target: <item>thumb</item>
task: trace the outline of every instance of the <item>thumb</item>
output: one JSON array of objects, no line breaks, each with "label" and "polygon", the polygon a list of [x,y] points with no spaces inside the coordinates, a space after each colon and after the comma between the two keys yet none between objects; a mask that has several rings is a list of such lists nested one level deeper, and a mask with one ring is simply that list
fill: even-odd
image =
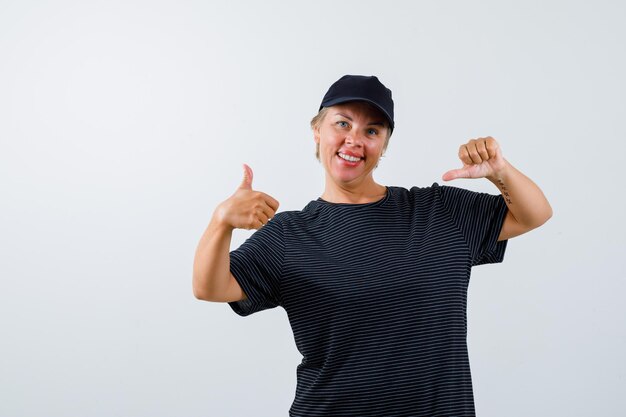
[{"label": "thumb", "polygon": [[468,171],[464,168],[459,168],[461,169],[456,169],[450,170],[443,174],[442,179],[442,180],[447,181],[453,180],[459,178],[469,178],[470,176]]},{"label": "thumb", "polygon": [[243,179],[239,187],[239,189],[246,189],[251,190],[252,188],[253,173],[251,168],[246,164],[244,162],[243,166],[244,170],[244,174]]}]

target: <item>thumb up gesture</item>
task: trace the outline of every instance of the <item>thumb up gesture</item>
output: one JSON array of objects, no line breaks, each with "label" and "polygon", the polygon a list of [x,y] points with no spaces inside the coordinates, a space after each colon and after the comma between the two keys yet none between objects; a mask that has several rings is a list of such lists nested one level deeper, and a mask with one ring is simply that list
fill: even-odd
[{"label": "thumb up gesture", "polygon": [[442,177],[442,180],[447,181],[459,178],[478,178],[494,176],[506,167],[506,161],[503,157],[498,142],[493,138],[489,136],[483,138],[473,139],[460,146],[458,156],[463,163],[463,167],[447,171]]},{"label": "thumb up gesture", "polygon": [[238,187],[232,195],[218,206],[215,214],[221,222],[233,228],[248,229],[259,229],[271,219],[274,215],[279,206],[279,202],[267,194],[252,189],[253,171],[248,165],[243,164],[244,172],[242,181]]}]

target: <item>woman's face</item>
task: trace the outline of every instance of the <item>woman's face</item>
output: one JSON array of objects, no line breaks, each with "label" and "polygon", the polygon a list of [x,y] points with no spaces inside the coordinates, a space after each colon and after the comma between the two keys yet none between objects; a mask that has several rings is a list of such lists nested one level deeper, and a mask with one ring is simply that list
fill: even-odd
[{"label": "woman's face", "polygon": [[[320,159],[328,175],[338,184],[357,184],[370,177],[382,153],[388,129],[386,119],[380,111],[366,102],[360,101],[352,101],[330,107],[319,127],[314,130],[314,141],[319,144]],[[346,156],[354,160],[345,160]]]}]

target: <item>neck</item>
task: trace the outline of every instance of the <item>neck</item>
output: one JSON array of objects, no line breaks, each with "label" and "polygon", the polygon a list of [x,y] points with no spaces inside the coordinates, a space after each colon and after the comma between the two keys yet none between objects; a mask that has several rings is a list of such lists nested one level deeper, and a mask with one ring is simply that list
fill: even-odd
[{"label": "neck", "polygon": [[320,197],[324,200],[333,203],[340,203],[361,204],[378,201],[386,195],[386,187],[373,181],[373,179],[369,182],[356,185],[339,185],[332,181],[327,179],[324,194]]}]

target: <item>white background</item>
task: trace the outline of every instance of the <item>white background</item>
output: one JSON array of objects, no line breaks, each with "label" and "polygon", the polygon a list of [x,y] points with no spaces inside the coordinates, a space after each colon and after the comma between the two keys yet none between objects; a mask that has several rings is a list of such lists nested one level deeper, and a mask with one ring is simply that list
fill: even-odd
[{"label": "white background", "polygon": [[[441,181],[442,173],[461,166],[457,147],[475,137],[494,136],[507,159],[539,185],[555,211],[546,225],[509,241],[504,263],[474,267],[468,294],[468,342],[478,416],[617,416],[626,408],[625,242],[624,153],[626,7],[622,1],[401,1],[229,2],[185,1],[1,1],[0,6],[0,416],[286,416],[295,394],[295,370],[301,359],[284,309],[278,308],[241,318],[227,304],[203,302],[193,298],[191,283],[194,251],[216,205],[230,196],[241,181],[244,161],[254,169],[253,187],[279,199],[282,210],[298,210],[322,194],[324,173],[315,156],[310,123],[328,86],[344,74],[376,75],[394,92],[396,129],[374,178],[380,183],[408,187],[441,183],[498,194],[497,188],[485,179]],[[238,247],[253,231],[236,230],[231,248]]]}]

